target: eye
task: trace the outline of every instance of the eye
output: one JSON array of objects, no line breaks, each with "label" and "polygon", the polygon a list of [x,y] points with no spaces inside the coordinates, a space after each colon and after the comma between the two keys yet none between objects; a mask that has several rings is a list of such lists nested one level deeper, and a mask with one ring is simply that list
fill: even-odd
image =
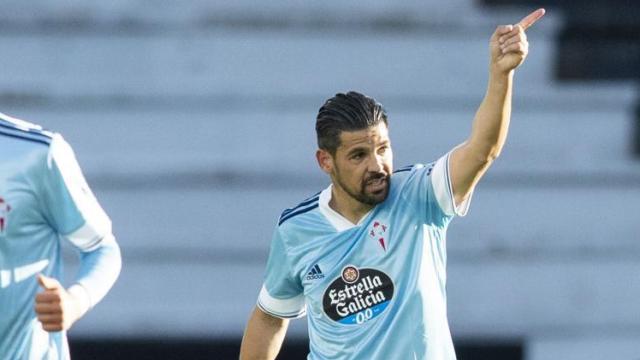
[{"label": "eye", "polygon": [[355,152],[350,158],[351,160],[355,160],[358,161],[363,159],[365,155],[364,152]]}]

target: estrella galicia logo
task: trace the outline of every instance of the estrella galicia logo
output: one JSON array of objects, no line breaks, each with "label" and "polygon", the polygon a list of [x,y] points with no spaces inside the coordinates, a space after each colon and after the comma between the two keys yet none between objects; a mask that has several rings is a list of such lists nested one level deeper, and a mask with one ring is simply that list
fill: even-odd
[{"label": "estrella galicia logo", "polygon": [[321,279],[325,277],[320,268],[318,264],[315,264],[307,274],[306,279],[308,280],[312,280]]},{"label": "estrella galicia logo", "polygon": [[337,322],[348,325],[361,324],[378,316],[387,308],[394,295],[394,284],[388,275],[376,269],[359,269],[352,265],[348,265],[342,271],[341,276],[334,280],[325,291],[323,298],[323,308],[328,317]]}]

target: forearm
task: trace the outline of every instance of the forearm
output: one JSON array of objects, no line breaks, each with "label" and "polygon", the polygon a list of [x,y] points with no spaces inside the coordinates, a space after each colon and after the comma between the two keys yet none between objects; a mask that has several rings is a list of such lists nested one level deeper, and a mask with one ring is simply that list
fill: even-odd
[{"label": "forearm", "polygon": [[77,296],[82,296],[82,289],[86,295],[86,299],[88,307],[85,311],[92,307],[100,301],[112,287],[119,275],[121,268],[121,256],[119,247],[112,234],[108,235],[102,241],[99,247],[92,251],[81,253],[81,257],[80,266],[76,277],[75,284],[69,288],[69,292]]},{"label": "forearm", "polygon": [[283,342],[288,326],[288,320],[273,317],[256,308],[253,313],[247,325],[242,341],[240,353],[240,360],[271,360],[276,358]]},{"label": "forearm", "polygon": [[491,69],[486,94],[475,116],[472,127],[472,131],[467,144],[473,149],[472,153],[476,155],[479,163],[489,163],[499,155],[505,143],[509,126],[511,114],[512,91],[513,83],[513,70],[505,73],[495,69]]},{"label": "forearm", "polygon": [[486,94],[477,112],[473,122],[471,134],[467,141],[455,150],[451,154],[450,168],[454,193],[456,204],[460,204],[469,194],[493,162],[499,155],[504,145],[507,136],[511,113],[511,106],[513,71],[502,73],[492,70],[490,76]]}]

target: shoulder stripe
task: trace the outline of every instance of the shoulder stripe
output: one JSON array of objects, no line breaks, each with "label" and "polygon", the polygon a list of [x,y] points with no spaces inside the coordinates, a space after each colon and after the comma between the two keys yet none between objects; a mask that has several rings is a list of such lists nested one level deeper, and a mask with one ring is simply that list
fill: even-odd
[{"label": "shoulder stripe", "polygon": [[50,145],[51,141],[51,139],[50,138],[46,138],[36,137],[29,136],[29,133],[14,133],[6,131],[2,129],[0,129],[0,135],[15,138],[29,141],[39,143],[46,145]]},{"label": "shoulder stripe", "polygon": [[411,168],[401,169],[396,170],[392,173],[397,173],[410,171],[412,170],[412,166]]},{"label": "shoulder stripe", "polygon": [[295,207],[284,210],[281,216],[285,216],[287,214],[296,210],[297,209],[310,204],[317,200],[318,200],[320,192],[318,192],[305,200],[296,206]]},{"label": "shoulder stripe", "polygon": [[26,133],[31,135],[40,136],[47,139],[51,139],[53,137],[49,131],[42,130],[35,128],[29,128],[21,127],[0,118],[0,127],[3,128],[23,133]]},{"label": "shoulder stripe", "polygon": [[409,166],[405,166],[398,169],[394,171],[394,173],[399,172],[408,171],[414,168],[416,166],[414,165],[407,165]]},{"label": "shoulder stripe", "polygon": [[296,211],[287,214],[282,216],[281,217],[278,223],[278,226],[282,225],[285,221],[291,218],[301,214],[305,213],[314,209],[318,207],[319,205],[316,198],[316,202],[309,206],[305,208],[302,208]]},{"label": "shoulder stripe", "polygon": [[435,164],[436,163],[432,163],[428,165],[426,166],[428,166],[427,171],[427,175],[430,175],[432,172],[434,168]]},{"label": "shoulder stripe", "polygon": [[281,216],[284,216],[296,210],[313,203],[313,202],[318,201],[319,197],[316,197],[301,203],[295,207],[284,210]]}]

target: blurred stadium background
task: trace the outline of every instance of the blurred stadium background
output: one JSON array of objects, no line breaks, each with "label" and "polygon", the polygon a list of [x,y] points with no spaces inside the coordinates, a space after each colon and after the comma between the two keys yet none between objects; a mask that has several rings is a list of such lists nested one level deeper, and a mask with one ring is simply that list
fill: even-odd
[{"label": "blurred stadium background", "polygon": [[[229,1],[21,1],[7,0],[0,3],[0,111],[61,131],[74,148],[93,189],[112,218],[125,261],[121,277],[111,293],[69,333],[74,359],[237,359],[241,335],[260,288],[272,229],[281,210],[326,186],[327,180],[315,165],[314,117],[321,103],[336,92],[355,89],[375,97],[385,105],[389,114],[396,166],[436,159],[467,136],[475,109],[483,97],[487,77],[487,40],[498,23],[513,23],[538,6],[546,6],[549,14],[528,32],[532,52],[517,74],[511,135],[502,156],[477,189],[469,216],[455,221],[449,231],[448,297],[451,328],[460,359],[640,359],[640,112],[637,82],[640,71],[640,2],[634,1],[421,0]],[[291,326],[281,359],[305,357],[306,322],[297,321]],[[73,263],[73,252],[64,255]]]}]

